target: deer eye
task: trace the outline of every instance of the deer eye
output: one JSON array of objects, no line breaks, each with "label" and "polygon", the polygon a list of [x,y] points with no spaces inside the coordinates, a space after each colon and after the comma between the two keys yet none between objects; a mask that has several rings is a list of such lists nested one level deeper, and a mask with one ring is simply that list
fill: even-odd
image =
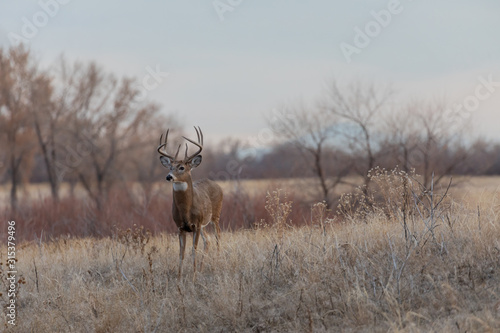
[{"label": "deer eye", "polygon": [[185,168],[182,166],[180,166],[179,169],[180,171],[184,171]]}]

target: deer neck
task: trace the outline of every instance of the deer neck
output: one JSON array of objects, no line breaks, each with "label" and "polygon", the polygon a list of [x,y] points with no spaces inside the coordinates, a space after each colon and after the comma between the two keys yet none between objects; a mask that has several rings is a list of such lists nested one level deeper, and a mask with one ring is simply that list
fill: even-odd
[{"label": "deer neck", "polygon": [[190,178],[185,181],[180,182],[173,182],[173,196],[174,202],[177,208],[182,215],[187,214],[191,209],[193,201],[193,186],[191,178]]}]

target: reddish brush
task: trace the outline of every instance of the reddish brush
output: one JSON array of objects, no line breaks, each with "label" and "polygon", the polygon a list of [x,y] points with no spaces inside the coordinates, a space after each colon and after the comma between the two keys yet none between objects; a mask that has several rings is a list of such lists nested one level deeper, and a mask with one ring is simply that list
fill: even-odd
[{"label": "reddish brush", "polygon": [[[163,232],[172,233],[178,230],[172,219],[171,210],[172,199],[170,193],[158,192],[138,195],[122,188],[109,193],[100,210],[97,209],[91,200],[74,196],[62,198],[59,202],[55,202],[49,198],[33,201],[28,204],[20,205],[15,213],[7,209],[0,212],[3,220],[16,220],[18,239],[26,241],[37,239],[47,240],[63,236],[80,237],[94,236],[103,237],[109,237],[118,229],[124,230],[135,226],[141,226],[155,234]],[[236,191],[224,194],[220,224],[223,230],[235,230],[252,228],[263,220],[269,221],[270,217],[265,208],[266,200],[266,192],[249,196],[245,191]],[[310,205],[290,194],[288,200],[293,202],[292,209],[289,219],[295,225],[307,224],[310,214]]]}]

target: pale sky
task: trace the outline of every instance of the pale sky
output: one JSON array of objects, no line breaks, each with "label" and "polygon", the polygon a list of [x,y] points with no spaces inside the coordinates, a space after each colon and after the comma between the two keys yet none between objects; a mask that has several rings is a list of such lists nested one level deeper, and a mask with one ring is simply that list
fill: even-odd
[{"label": "pale sky", "polygon": [[[109,71],[121,76],[131,76],[141,80],[151,71],[161,71],[158,84],[150,79],[148,97],[162,105],[163,112],[176,112],[186,126],[200,125],[207,137],[216,141],[229,136],[251,139],[256,137],[266,129],[265,115],[281,104],[315,100],[323,94],[325,83],[334,77],[344,81],[358,80],[392,85],[395,90],[407,98],[446,97],[451,103],[467,104],[479,134],[500,139],[500,1],[436,0],[343,1],[335,0],[297,1],[201,0],[182,1],[164,0],[139,1],[55,0],[27,1],[3,0],[0,4],[0,46],[8,47],[13,39],[22,38],[45,66],[52,64],[62,52],[68,60],[95,61]],[[346,48],[352,52],[347,58],[345,53]]]}]

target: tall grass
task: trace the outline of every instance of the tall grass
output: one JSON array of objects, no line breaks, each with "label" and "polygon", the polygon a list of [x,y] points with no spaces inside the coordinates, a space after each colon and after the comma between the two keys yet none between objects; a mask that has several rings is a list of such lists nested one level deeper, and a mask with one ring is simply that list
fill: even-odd
[{"label": "tall grass", "polygon": [[[313,332],[330,331],[393,332],[495,332],[500,330],[500,224],[499,193],[492,194],[498,199],[485,201],[478,214],[477,207],[467,207],[440,192],[421,191],[418,183],[404,185],[404,176],[385,174],[386,181],[394,191],[388,200],[367,208],[353,208],[353,214],[333,219],[322,203],[312,206],[307,219],[293,213],[294,200],[277,191],[269,193],[261,204],[262,220],[251,229],[223,233],[220,252],[212,245],[203,257],[204,267],[194,282],[190,257],[186,258],[185,271],[181,279],[177,279],[178,243],[175,235],[163,233],[152,236],[137,227],[112,233],[110,237],[80,239],[61,237],[46,242],[34,241],[26,243],[18,248],[18,270],[27,283],[20,283],[18,325],[7,330],[14,332],[222,332]],[[291,224],[295,218],[302,219],[300,227]],[[4,292],[0,299],[5,306],[7,300]]]}]

